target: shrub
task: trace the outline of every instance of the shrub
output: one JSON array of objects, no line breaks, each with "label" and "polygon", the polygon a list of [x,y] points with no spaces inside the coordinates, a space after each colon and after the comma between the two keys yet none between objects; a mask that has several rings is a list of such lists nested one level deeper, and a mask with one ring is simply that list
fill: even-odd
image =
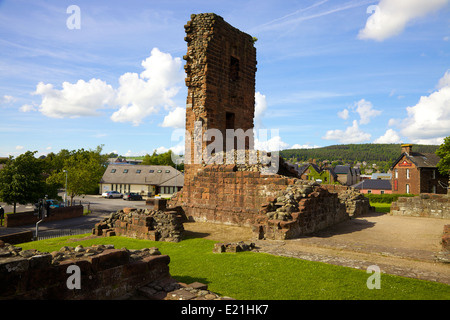
[{"label": "shrub", "polygon": [[397,201],[399,197],[412,197],[416,195],[410,194],[365,194],[365,196],[369,199],[371,203],[391,203]]}]

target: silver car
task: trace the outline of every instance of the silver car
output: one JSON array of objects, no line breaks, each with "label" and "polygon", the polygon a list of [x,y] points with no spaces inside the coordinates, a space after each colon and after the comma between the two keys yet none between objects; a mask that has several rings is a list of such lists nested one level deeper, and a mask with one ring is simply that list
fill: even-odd
[{"label": "silver car", "polygon": [[102,193],[102,197],[107,198],[123,198],[123,194],[117,191],[110,191]]}]

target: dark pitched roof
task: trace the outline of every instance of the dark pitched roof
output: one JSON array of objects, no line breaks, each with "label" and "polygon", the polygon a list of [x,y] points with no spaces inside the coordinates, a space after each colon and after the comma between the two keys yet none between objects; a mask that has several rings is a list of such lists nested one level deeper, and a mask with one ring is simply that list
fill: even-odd
[{"label": "dark pitched roof", "polygon": [[371,189],[388,190],[392,189],[392,186],[390,180],[385,180],[377,179],[375,180],[369,179],[362,181],[352,186],[356,189]]},{"label": "dark pitched roof", "polygon": [[335,173],[338,174],[348,174],[350,170],[350,173],[352,173],[351,167],[347,165],[336,165],[334,169]]},{"label": "dark pitched roof", "polygon": [[405,156],[418,167],[421,168],[436,168],[438,163],[440,159],[436,154],[432,153],[425,153],[411,152],[410,154],[406,153],[402,153],[400,157],[393,163],[392,168]]},{"label": "dark pitched roof", "polygon": [[178,186],[182,187],[184,183],[184,177],[182,173],[170,166],[144,165],[114,164],[109,164],[100,182],[101,183],[137,184],[146,185],[169,186],[175,186],[175,182]]}]

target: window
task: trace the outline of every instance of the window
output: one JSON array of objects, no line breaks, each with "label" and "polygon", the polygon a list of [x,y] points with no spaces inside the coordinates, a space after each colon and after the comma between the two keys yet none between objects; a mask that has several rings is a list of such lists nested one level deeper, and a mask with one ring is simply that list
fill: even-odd
[{"label": "window", "polygon": [[111,172],[111,173],[115,173],[116,171],[116,169],[112,169]]},{"label": "window", "polygon": [[380,191],[381,194],[385,194],[385,191],[383,190]]},{"label": "window", "polygon": [[230,81],[237,81],[239,78],[239,59],[235,58],[236,57],[231,56],[230,61]]},{"label": "window", "polygon": [[235,129],[235,114],[230,112],[226,112],[226,129]]},{"label": "window", "polygon": [[410,179],[410,169],[406,169],[406,178],[409,179]]},{"label": "window", "polygon": [[162,171],[163,170],[158,170],[157,173],[161,173]]},{"label": "window", "polygon": [[138,169],[136,171],[137,174],[141,173],[141,171],[142,170]]},{"label": "window", "polygon": [[409,194],[410,192],[410,185],[408,184],[406,184],[406,193]]},{"label": "window", "polygon": [[398,178],[398,169],[395,169],[395,178]]},{"label": "window", "polygon": [[436,170],[433,170],[432,173],[432,179],[436,179]]},{"label": "window", "polygon": [[154,173],[154,170],[149,170],[149,173]]},{"label": "window", "polygon": [[372,190],[368,190],[367,193],[370,194],[372,193]]},{"label": "window", "polygon": [[124,169],[123,172],[124,173],[128,173],[128,169]]},{"label": "window", "polygon": [[432,193],[436,194],[434,193],[436,193],[436,188],[437,190],[436,185],[433,185],[432,188]]},{"label": "window", "polygon": [[170,170],[166,170],[165,173],[170,173]]}]

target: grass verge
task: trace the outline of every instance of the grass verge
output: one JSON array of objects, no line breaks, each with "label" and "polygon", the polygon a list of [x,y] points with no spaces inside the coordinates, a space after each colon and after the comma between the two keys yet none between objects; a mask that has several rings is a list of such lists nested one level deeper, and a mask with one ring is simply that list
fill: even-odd
[{"label": "grass verge", "polygon": [[420,300],[450,300],[450,286],[444,284],[384,274],[381,274],[381,289],[368,289],[366,283],[371,274],[361,270],[292,258],[275,256],[263,253],[249,252],[216,254],[212,252],[215,241],[196,238],[187,239],[177,243],[158,242],[120,237],[96,238],[79,240],[88,235],[80,235],[30,242],[18,245],[24,249],[36,249],[42,252],[51,252],[57,250],[66,245],[74,247],[78,245],[89,246],[95,244],[114,244],[115,248],[141,249],[147,247],[158,247],[161,252],[170,256],[170,274],[179,281],[187,283],[197,281],[207,284],[210,290],[224,296],[228,296],[241,300],[326,300],[330,299],[341,300],[374,300],[378,299],[389,300],[405,299]]}]

